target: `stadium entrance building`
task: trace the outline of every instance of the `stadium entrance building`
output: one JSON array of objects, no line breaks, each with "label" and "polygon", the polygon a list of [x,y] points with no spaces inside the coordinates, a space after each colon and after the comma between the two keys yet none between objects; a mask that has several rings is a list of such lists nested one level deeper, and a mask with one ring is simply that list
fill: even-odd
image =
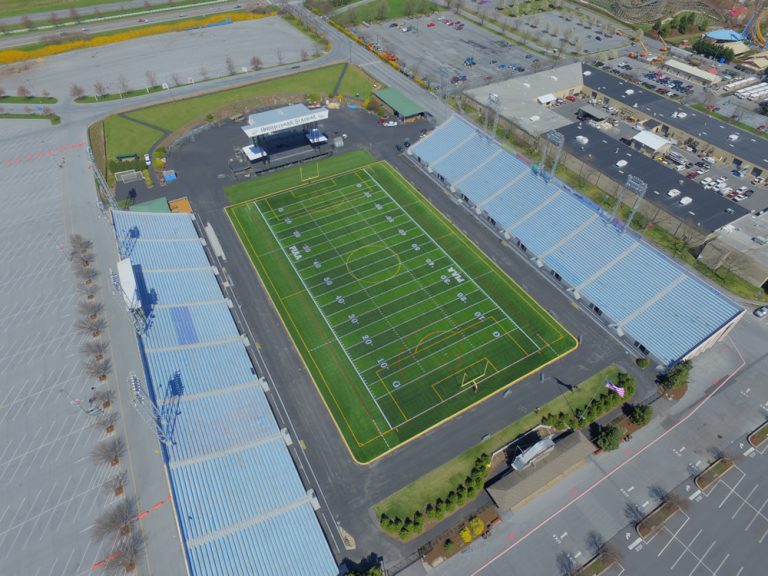
[{"label": "stadium entrance building", "polygon": [[269,170],[319,157],[330,153],[327,136],[318,128],[318,122],[328,118],[328,108],[320,108],[311,110],[301,103],[249,115],[247,125],[241,128],[251,140],[251,144],[241,148],[243,154],[250,164],[254,173]]}]

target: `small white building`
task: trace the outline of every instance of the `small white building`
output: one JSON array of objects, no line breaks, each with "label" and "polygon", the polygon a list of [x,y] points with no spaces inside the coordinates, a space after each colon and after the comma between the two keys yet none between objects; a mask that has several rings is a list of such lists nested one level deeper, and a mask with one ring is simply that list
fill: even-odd
[{"label": "small white building", "polygon": [[653,156],[668,153],[672,142],[648,130],[643,130],[634,135],[631,142],[633,148],[646,152]]}]

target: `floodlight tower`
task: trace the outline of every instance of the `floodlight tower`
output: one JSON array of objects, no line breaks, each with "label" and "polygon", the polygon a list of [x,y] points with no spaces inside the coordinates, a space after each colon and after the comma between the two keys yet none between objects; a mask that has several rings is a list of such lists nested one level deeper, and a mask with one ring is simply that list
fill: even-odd
[{"label": "floodlight tower", "polygon": [[[561,156],[563,146],[565,139],[562,133],[552,130],[546,134],[546,138],[543,142],[542,153],[540,168],[540,172],[543,178],[547,181],[554,175]],[[548,158],[552,152],[552,148],[555,148],[552,170],[548,174],[546,167]]]},{"label": "floodlight tower", "polygon": [[627,221],[624,229],[629,228],[639,206],[647,191],[647,183],[634,175],[630,174],[628,176],[624,187],[629,190],[633,191],[637,196]]},{"label": "floodlight tower", "polygon": [[145,394],[141,382],[135,372],[129,374],[128,381],[131,392],[131,403],[145,423],[153,429],[160,442],[168,446],[173,443],[171,439],[165,432],[165,421],[160,412],[154,404]]}]

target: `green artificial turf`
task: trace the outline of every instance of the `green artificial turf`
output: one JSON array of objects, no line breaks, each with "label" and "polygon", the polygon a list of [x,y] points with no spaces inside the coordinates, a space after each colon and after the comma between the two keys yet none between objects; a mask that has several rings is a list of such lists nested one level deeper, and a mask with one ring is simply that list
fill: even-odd
[{"label": "green artificial turf", "polygon": [[[323,179],[316,179],[287,190],[268,183],[250,189],[252,199],[229,208],[228,213],[355,459],[368,463],[575,348],[576,340],[440,215],[386,163],[374,163]],[[306,180],[318,174],[311,165],[302,167],[300,175]]]}]

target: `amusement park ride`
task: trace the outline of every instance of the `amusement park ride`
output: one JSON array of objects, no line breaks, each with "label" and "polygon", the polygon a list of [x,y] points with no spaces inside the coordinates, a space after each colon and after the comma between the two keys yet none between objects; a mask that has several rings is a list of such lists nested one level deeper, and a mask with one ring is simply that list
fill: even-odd
[{"label": "amusement park ride", "polygon": [[758,4],[756,4],[756,8],[752,16],[746,25],[742,34],[745,39],[757,48],[762,49],[766,48],[768,44],[761,28],[764,19],[768,14],[768,0],[763,0]]}]

